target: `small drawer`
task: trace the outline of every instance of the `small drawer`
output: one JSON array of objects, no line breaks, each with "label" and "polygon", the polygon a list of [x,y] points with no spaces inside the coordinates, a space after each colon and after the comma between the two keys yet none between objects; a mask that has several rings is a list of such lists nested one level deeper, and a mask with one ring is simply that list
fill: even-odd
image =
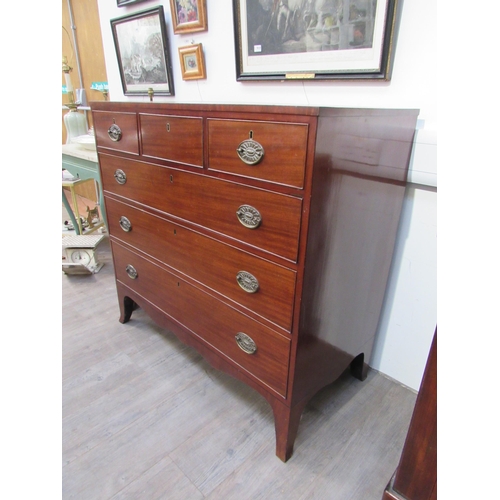
[{"label": "small drawer", "polygon": [[308,124],[266,122],[234,120],[208,119],[209,154],[208,169],[266,181],[293,187],[303,188],[305,171],[308,131]]},{"label": "small drawer", "polygon": [[297,259],[302,210],[302,199],[221,179],[138,161],[107,155],[101,153],[99,157],[103,190],[175,216],[265,251],[280,256],[293,262]]},{"label": "small drawer", "polygon": [[162,159],[178,163],[201,167],[203,166],[203,120],[199,117],[184,117],[165,115],[139,114],[140,126],[142,145],[142,155],[146,157]]},{"label": "small drawer", "polygon": [[108,197],[106,203],[108,226],[111,236],[137,248],[235,302],[289,331],[291,330],[296,276],[295,271],[260,258],[149,213]]},{"label": "small drawer", "polygon": [[265,386],[269,387],[282,396],[286,396],[289,357],[290,351],[290,339],[280,334],[219,301],[212,296],[178,278],[165,270],[112,241],[112,247],[115,271],[117,280],[133,290],[160,309],[176,322],[186,328],[197,338],[215,349],[218,353]]},{"label": "small drawer", "polygon": [[139,145],[137,127],[137,117],[136,113],[115,112],[93,111],[92,114],[96,139],[96,145],[101,148],[105,148],[139,155]]}]

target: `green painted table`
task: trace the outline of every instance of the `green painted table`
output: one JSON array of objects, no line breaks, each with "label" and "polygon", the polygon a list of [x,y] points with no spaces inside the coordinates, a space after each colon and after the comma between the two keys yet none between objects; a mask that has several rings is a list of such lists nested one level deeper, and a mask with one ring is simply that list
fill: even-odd
[{"label": "green painted table", "polygon": [[[97,183],[97,190],[98,196],[97,203],[100,209],[104,222],[107,228],[107,221],[103,199],[102,186],[98,162],[97,152],[93,150],[88,150],[77,144],[64,144],[62,147],[62,169],[66,169],[76,178],[81,180],[94,179]],[[76,222],[73,211],[68,202],[63,189],[62,200],[68,212],[77,233],[79,234],[78,224]]]}]

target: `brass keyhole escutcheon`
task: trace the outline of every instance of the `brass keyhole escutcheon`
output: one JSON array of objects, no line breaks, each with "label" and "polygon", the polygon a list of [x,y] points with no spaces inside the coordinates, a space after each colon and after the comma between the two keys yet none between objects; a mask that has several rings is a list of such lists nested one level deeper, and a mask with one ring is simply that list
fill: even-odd
[{"label": "brass keyhole escutcheon", "polygon": [[137,270],[131,265],[127,265],[125,270],[126,270],[127,275],[132,279],[136,279],[138,276]]},{"label": "brass keyhole escutcheon", "polygon": [[241,142],[236,150],[239,158],[247,165],[256,165],[261,161],[264,156],[264,149],[262,145],[258,142],[253,139],[253,132],[254,131],[250,130],[248,139]]},{"label": "brass keyhole escutcheon", "polygon": [[122,185],[126,183],[127,178],[125,173],[123,170],[119,169],[117,169],[114,174],[115,179],[118,183]]},{"label": "brass keyhole escutcheon", "polygon": [[256,352],[257,348],[256,344],[252,338],[246,334],[242,332],[238,332],[235,338],[237,344],[245,353],[249,354],[253,354]]},{"label": "brass keyhole escutcheon", "polygon": [[239,271],[236,276],[236,280],[239,286],[246,292],[251,294],[256,293],[259,289],[259,283],[257,279],[250,273],[246,271]]},{"label": "brass keyhole escutcheon", "polygon": [[238,219],[241,224],[246,227],[250,229],[256,229],[260,225],[262,221],[262,217],[259,211],[255,208],[249,205],[241,205],[238,209],[236,213]]},{"label": "brass keyhole escutcheon", "polygon": [[126,217],[125,216],[121,216],[119,222],[119,224],[123,231],[128,232],[130,232],[132,228],[132,226],[130,220]]},{"label": "brass keyhole escutcheon", "polygon": [[[121,140],[122,136],[122,132],[119,126],[114,123],[110,126],[108,130],[108,135],[112,141],[117,142]],[[113,118],[113,122],[115,121]]]}]

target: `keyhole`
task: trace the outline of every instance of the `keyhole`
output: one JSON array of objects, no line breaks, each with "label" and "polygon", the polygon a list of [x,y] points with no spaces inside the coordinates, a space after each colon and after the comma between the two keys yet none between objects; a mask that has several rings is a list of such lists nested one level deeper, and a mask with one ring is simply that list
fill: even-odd
[{"label": "keyhole", "polygon": [[249,138],[252,139],[253,139],[253,130],[250,130],[249,134]]},{"label": "keyhole", "polygon": [[167,123],[166,126],[167,132],[170,132],[170,123]]},{"label": "keyhole", "polygon": [[173,175],[170,175],[170,182],[173,183]]},{"label": "keyhole", "polygon": [[113,120],[113,124],[116,124],[116,121],[114,117]]}]

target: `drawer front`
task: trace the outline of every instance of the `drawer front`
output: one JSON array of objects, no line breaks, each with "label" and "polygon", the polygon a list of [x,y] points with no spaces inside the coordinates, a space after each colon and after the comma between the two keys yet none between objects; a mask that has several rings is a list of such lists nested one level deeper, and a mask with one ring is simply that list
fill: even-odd
[{"label": "drawer front", "polygon": [[200,167],[203,167],[203,120],[199,117],[183,117],[164,115],[139,114],[141,136],[142,142],[142,155],[146,157],[157,158]]},{"label": "drawer front", "polygon": [[[210,229],[292,261],[296,261],[301,217],[302,200],[297,198],[206,176],[116,157],[100,154],[101,175],[104,190],[136,201]],[[126,177],[121,185],[115,178],[117,172]],[[257,227],[251,225],[260,218],[261,222]],[[255,209],[259,212],[259,218],[248,207]],[[240,220],[244,222],[254,228],[246,227]]]},{"label": "drawer front", "polygon": [[139,155],[139,144],[137,128],[137,117],[135,113],[113,112],[94,111],[92,114],[97,146]]},{"label": "drawer front", "polygon": [[121,202],[107,198],[106,203],[108,226],[111,235],[137,248],[212,289],[261,316],[290,331],[291,327],[296,273],[294,271],[259,258],[213,239]]},{"label": "drawer front", "polygon": [[[286,394],[289,356],[290,350],[290,340],[222,303],[208,294],[181,280],[152,263],[112,242],[113,254],[116,278],[156,306],[224,356],[228,358],[248,373],[283,396]],[[249,354],[240,348],[235,338],[240,332],[250,336],[256,346],[256,352]]]},{"label": "drawer front", "polygon": [[308,129],[308,124],[277,123],[208,119],[209,154],[209,169],[272,182],[294,187],[303,188],[307,145]]}]

